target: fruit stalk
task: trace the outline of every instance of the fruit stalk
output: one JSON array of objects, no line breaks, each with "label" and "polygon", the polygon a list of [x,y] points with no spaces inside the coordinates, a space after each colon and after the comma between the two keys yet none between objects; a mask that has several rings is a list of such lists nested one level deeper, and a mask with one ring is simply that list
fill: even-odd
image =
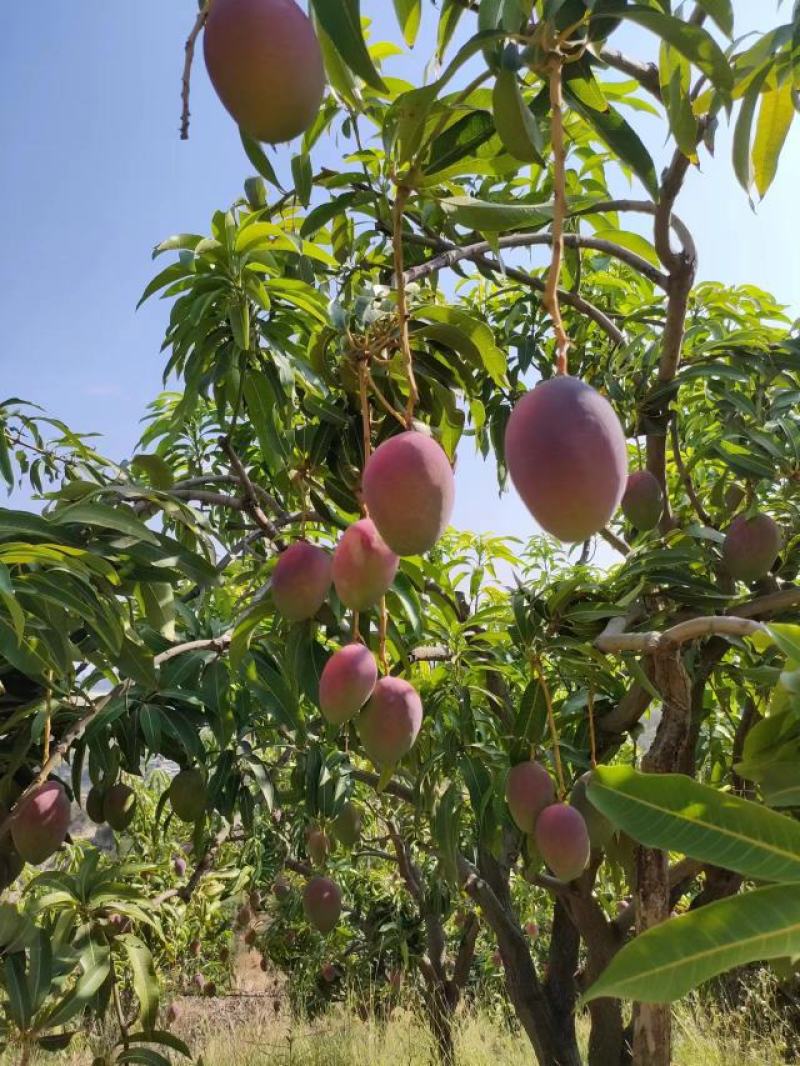
[{"label": "fruit stalk", "polygon": [[543,302],[552,319],[556,336],[556,374],[563,375],[568,374],[567,357],[569,340],[564,327],[560,309],[558,291],[564,248],[564,220],[566,213],[565,178],[565,154],[563,120],[562,62],[560,57],[554,56],[551,62],[549,76],[549,88],[552,117],[552,141],[554,164],[554,196],[552,234],[552,255]]},{"label": "fruit stalk", "polygon": [[206,0],[198,13],[195,23],[185,43],[185,60],[182,78],[182,108],[180,136],[181,140],[189,140],[191,74],[197,40],[205,26],[213,0]]},{"label": "fruit stalk", "polygon": [[553,711],[551,695],[545,676],[541,661],[538,656],[532,652],[530,657],[530,661],[542,689],[546,707],[548,726],[551,738],[553,757],[559,789],[559,796],[562,800],[566,794],[566,786],[560,752],[560,739]]},{"label": "fruit stalk", "polygon": [[395,281],[397,296],[397,313],[399,322],[401,350],[405,365],[409,391],[405,414],[405,423],[407,428],[411,428],[414,412],[419,400],[409,336],[409,317],[407,305],[404,270],[403,237],[402,231],[404,212],[410,193],[409,187],[398,185],[393,214],[393,244]]}]

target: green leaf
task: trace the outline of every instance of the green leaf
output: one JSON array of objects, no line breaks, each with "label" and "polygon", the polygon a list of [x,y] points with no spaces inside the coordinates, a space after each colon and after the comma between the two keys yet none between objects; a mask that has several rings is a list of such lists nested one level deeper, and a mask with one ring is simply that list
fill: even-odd
[{"label": "green leaf", "polygon": [[425,336],[459,352],[476,368],[482,366],[496,384],[502,386],[507,383],[505,354],[496,346],[492,331],[485,323],[458,308],[445,305],[426,305],[414,311],[414,317],[434,324],[414,331],[414,337]]},{"label": "green leaf", "polygon": [[313,179],[313,174],[311,160],[308,153],[304,152],[293,156],[291,163],[291,167],[296,193],[303,206],[307,207],[311,198]]},{"label": "green leaf", "polygon": [[800,895],[795,885],[778,885],[759,889],[713,903],[663,923],[638,936],[618,953],[584,997],[585,1002],[607,996],[647,1002],[672,1002],[715,975],[751,962],[800,955]]},{"label": "green leaf", "polygon": [[422,0],[393,0],[396,14],[404,39],[409,46],[413,46],[416,40],[420,25],[422,8]]},{"label": "green leaf", "polygon": [[454,165],[473,153],[496,133],[493,117],[489,111],[477,110],[469,113],[456,121],[434,139],[431,145],[430,157],[425,169],[426,175],[432,175]]},{"label": "green leaf", "polygon": [[84,954],[81,961],[83,972],[74,986],[39,1023],[39,1029],[61,1027],[86,1008],[99,990],[106,979],[110,969],[110,953],[108,947],[93,946]]},{"label": "green leaf", "polygon": [[662,42],[659,58],[659,72],[662,100],[668,115],[672,132],[678,146],[683,154],[693,162],[697,161],[697,138],[698,129],[690,98],[691,84],[691,72],[689,64],[678,51],[665,42]]},{"label": "green leaf", "polygon": [[754,79],[743,98],[734,129],[732,148],[732,155],[734,171],[741,186],[748,194],[752,183],[751,136],[753,120],[763,84],[770,70],[770,64],[765,64],[761,74]]},{"label": "green leaf", "polygon": [[166,461],[162,457],[152,454],[138,454],[131,460],[131,468],[136,473],[146,475],[153,487],[162,490],[168,490],[174,484],[174,477],[171,469]]},{"label": "green leaf", "polygon": [[734,17],[733,8],[731,0],[697,0],[698,6],[706,12],[724,34],[730,38],[733,34],[734,24]]},{"label": "green leaf", "polygon": [[378,91],[387,92],[386,87],[375,67],[369,53],[362,31],[360,9],[360,0],[312,0],[313,9],[321,25],[330,38],[347,65],[366,82]]},{"label": "green leaf", "polygon": [[587,106],[570,90],[569,83],[565,83],[564,94],[566,102],[592,127],[599,137],[640,179],[647,190],[656,199],[658,195],[658,179],[654,163],[648,151],[636,132],[625,120],[618,111],[609,105],[606,111],[599,111]]},{"label": "green leaf", "polygon": [[454,34],[460,20],[466,9],[461,4],[460,0],[444,0],[437,29],[437,56],[441,60]]},{"label": "green leaf", "polygon": [[482,231],[495,233],[532,228],[542,228],[552,220],[552,209],[550,205],[535,205],[520,203],[513,204],[479,200],[465,195],[442,198],[439,202],[445,212],[455,224]]},{"label": "green leaf", "polygon": [[175,641],[176,619],[176,607],[174,593],[172,586],[165,583],[142,582],[139,586],[142,601],[149,624],[169,641]]},{"label": "green leaf", "polygon": [[524,99],[517,74],[510,70],[503,69],[498,72],[493,92],[493,112],[497,131],[506,149],[514,158],[526,163],[538,162],[543,165],[542,151],[543,147],[542,136],[537,121]]},{"label": "green leaf", "polygon": [[588,789],[590,801],[619,828],[646,846],[679,852],[705,863],[711,863],[754,879],[800,882],[800,823],[757,804],[719,791],[678,774],[643,774],[624,766],[598,768]]},{"label": "green leaf", "polygon": [[791,82],[787,80],[780,87],[768,91],[762,95],[752,154],[754,182],[759,195],[763,198],[772,183],[777,171],[778,160],[790,128],[794,114],[794,108]]},{"label": "green leaf", "polygon": [[132,1044],[141,1043],[157,1043],[176,1051],[186,1057],[191,1058],[192,1054],[190,1049],[185,1042],[175,1035],[167,1031],[159,1030],[153,1030],[148,1032],[138,1032],[131,1034],[127,1037],[127,1041]]},{"label": "green leaf", "polygon": [[153,545],[158,545],[158,537],[127,507],[113,508],[104,504],[79,502],[79,503],[58,509],[52,513],[51,520],[55,526],[71,524],[84,525],[103,530],[118,532]]},{"label": "green leaf", "polygon": [[259,443],[266,467],[274,472],[284,452],[281,440],[276,432],[273,417],[274,398],[269,382],[263,374],[255,371],[247,371],[244,376],[243,391],[248,413]]},{"label": "green leaf", "polygon": [[41,1008],[49,992],[53,976],[53,959],[50,936],[41,930],[37,930],[37,934],[30,947],[29,958],[29,984],[32,1009],[34,1014]]},{"label": "green leaf", "polygon": [[25,955],[21,953],[15,953],[5,956],[3,970],[8,1012],[20,1028],[27,1029],[32,1016],[32,1004],[25,971]]},{"label": "green leaf", "polygon": [[158,980],[151,952],[144,942],[131,933],[117,939],[125,948],[131,967],[133,987],[140,1005],[139,1020],[145,1030],[152,1029],[156,1021],[159,1002],[159,991]]},{"label": "green leaf", "polygon": [[274,608],[270,600],[252,607],[238,624],[233,634],[230,646],[229,658],[231,669],[235,671],[239,669],[249,648],[251,640],[258,625],[267,618],[271,617],[274,612]]},{"label": "green leaf", "polygon": [[268,158],[258,142],[240,129],[240,137],[245,152],[249,160],[260,175],[281,191],[283,191],[274,169]]},{"label": "green leaf", "polygon": [[708,77],[717,89],[728,92],[733,86],[733,76],[730,62],[713,38],[706,30],[689,22],[641,5],[621,5],[612,9],[606,8],[596,18],[605,18],[611,16],[620,16],[649,30],[674,47]]}]

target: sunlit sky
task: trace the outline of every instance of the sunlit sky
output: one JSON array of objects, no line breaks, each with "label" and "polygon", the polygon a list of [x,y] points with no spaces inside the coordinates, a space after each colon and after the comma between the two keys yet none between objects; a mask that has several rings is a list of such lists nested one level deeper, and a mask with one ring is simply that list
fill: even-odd
[{"label": "sunlit sky", "polygon": [[[137,299],[155,268],[149,256],[154,243],[174,232],[206,232],[211,214],[237,197],[251,168],[241,148],[237,131],[211,90],[201,58],[194,68],[191,140],[178,140],[179,86],[184,41],[196,13],[196,0],[139,0],[133,5],[99,0],[42,0],[5,7],[0,49],[0,200],[5,206],[3,254],[0,260],[0,397],[18,396],[38,403],[80,431],[101,433],[100,450],[116,459],[131,454],[146,404],[160,390],[163,356],[159,351],[169,306],[154,300],[135,312]],[[772,292],[796,313],[800,310],[800,257],[797,239],[797,176],[800,171],[800,142],[796,123],[784,153],[777,182],[754,214],[731,172],[729,130],[721,128],[714,160],[703,154],[700,173],[691,173],[678,211],[696,234],[700,255],[699,277],[729,284],[754,283]],[[535,528],[531,518],[512,493],[498,501],[494,470],[474,457],[468,441],[460,451],[456,526],[527,537]],[[436,12],[426,3],[425,22],[413,54],[388,60],[385,70],[419,84],[432,48]],[[737,35],[779,23],[781,14],[772,0],[737,0]],[[362,0],[362,13],[373,18],[372,39],[400,40],[390,0]],[[669,157],[662,126],[633,116],[660,169]],[[613,40],[624,51],[650,58],[654,40],[643,31],[625,31]],[[331,143],[315,151],[315,164],[335,161],[337,146]],[[278,167],[285,172],[287,151],[277,154]]]}]

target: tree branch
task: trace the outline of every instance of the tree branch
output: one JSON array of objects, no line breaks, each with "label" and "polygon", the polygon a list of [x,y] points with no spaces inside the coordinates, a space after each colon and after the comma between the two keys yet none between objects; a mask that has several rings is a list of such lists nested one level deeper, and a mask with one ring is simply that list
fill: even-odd
[{"label": "tree branch", "polygon": [[683,461],[680,448],[680,441],[676,415],[670,419],[670,433],[674,460],[688,497],[699,519],[704,525],[713,527],[713,523],[698,497],[693,485],[690,474]]},{"label": "tree branch", "polygon": [[599,59],[608,66],[634,79],[660,103],[662,99],[658,67],[652,63],[643,63],[637,60],[626,56],[617,50],[609,48],[601,48],[597,54]]},{"label": "tree branch", "polygon": [[[558,293],[559,300],[594,321],[611,339],[617,345],[624,343],[624,335],[604,312],[577,294],[559,288]],[[544,294],[547,284],[537,277],[517,268],[507,267],[497,260],[483,253],[472,253],[470,260],[493,272],[517,281]],[[450,242],[428,237],[414,233],[404,233],[404,241],[436,249],[443,252],[459,248]]]},{"label": "tree branch", "polygon": [[190,120],[190,94],[191,74],[197,40],[207,21],[210,8],[213,0],[206,0],[198,14],[194,25],[185,43],[185,59],[182,80],[182,103],[181,130],[180,134],[181,140],[188,140]]},{"label": "tree branch", "polygon": [[[503,248],[523,248],[550,244],[551,238],[549,234],[518,233],[499,237],[496,246],[485,241],[463,246],[450,245],[448,249],[427,262],[406,270],[405,275],[407,283],[415,282],[439,270],[451,267],[462,260],[473,260],[496,247]],[[574,234],[564,234],[564,244],[569,247],[595,250],[618,259],[646,277],[659,287],[666,289],[668,280],[667,275],[635,253],[608,240]]]},{"label": "tree branch", "polygon": [[603,633],[595,641],[595,647],[606,653],[639,652],[653,653],[677,647],[689,641],[713,635],[741,637],[750,636],[765,629],[763,624],[744,617],[718,616],[702,616],[681,622],[660,633],[656,631],[644,632]]}]

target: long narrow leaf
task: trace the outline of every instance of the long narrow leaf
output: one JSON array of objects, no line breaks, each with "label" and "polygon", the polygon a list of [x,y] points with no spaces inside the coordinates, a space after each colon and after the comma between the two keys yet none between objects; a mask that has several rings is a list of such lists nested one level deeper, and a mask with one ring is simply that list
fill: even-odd
[{"label": "long narrow leaf", "polygon": [[760,889],[710,904],[648,930],[623,948],[584,996],[586,1002],[602,997],[610,996],[648,1002],[672,1002],[715,975],[754,961],[800,955],[800,893],[795,885],[779,885]]}]

